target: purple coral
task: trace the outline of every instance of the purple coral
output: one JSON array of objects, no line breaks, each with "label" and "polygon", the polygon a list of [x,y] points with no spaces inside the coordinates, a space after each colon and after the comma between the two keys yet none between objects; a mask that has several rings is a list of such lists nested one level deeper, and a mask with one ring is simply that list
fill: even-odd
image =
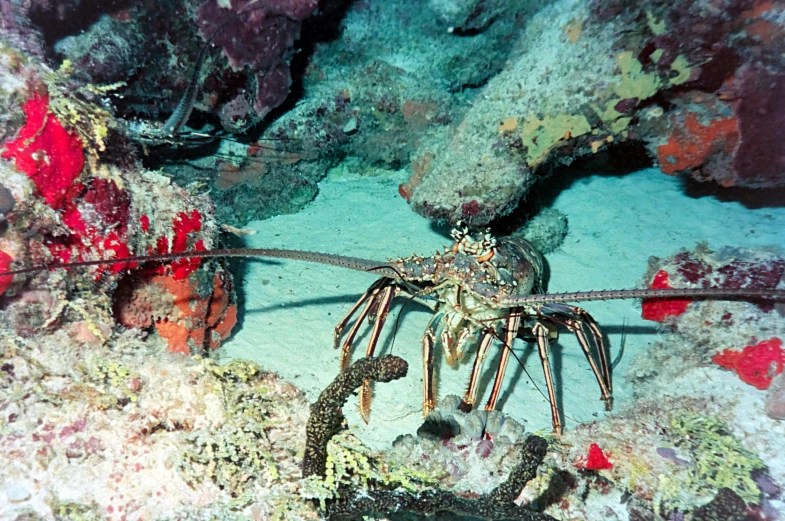
[{"label": "purple coral", "polygon": [[288,94],[291,83],[290,62],[294,52],[294,42],[299,38],[302,21],[314,13],[318,6],[318,0],[264,0],[257,2],[250,0],[231,0],[227,2],[208,0],[196,11],[196,20],[203,38],[221,46],[233,70],[239,70],[247,66],[255,75],[257,86],[253,109],[262,117],[282,103]]}]

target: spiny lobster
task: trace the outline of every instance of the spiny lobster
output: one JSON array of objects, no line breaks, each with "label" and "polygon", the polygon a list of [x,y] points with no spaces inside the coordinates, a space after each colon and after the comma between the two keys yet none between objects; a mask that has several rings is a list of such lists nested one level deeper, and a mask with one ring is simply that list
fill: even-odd
[{"label": "spiny lobster", "polygon": [[[482,365],[495,338],[499,338],[505,348],[502,353],[486,410],[495,410],[513,340],[519,335],[536,343],[544,372],[551,408],[553,431],[561,434],[562,422],[557,408],[549,357],[549,343],[557,338],[557,325],[561,325],[575,335],[599,385],[602,399],[610,409],[612,403],[612,389],[609,365],[599,326],[588,312],[572,303],[597,300],[669,298],[767,300],[785,300],[785,290],[740,288],[639,289],[609,290],[548,294],[542,292],[544,258],[527,240],[512,237],[497,239],[487,232],[473,232],[460,225],[452,230],[453,244],[448,250],[430,257],[412,256],[383,262],[334,254],[282,249],[249,248],[221,249],[126,257],[121,261],[143,263],[169,261],[180,259],[245,257],[289,259],[324,264],[379,275],[379,279],[372,284],[335,328],[335,347],[339,346],[344,330],[360,309],[341,347],[340,363],[342,370],[348,366],[350,353],[359,329],[366,318],[373,324],[365,356],[373,356],[383,327],[394,298],[403,293],[426,303],[435,313],[427,328],[422,341],[424,385],[423,412],[427,414],[435,405],[433,394],[433,358],[435,349],[443,350],[449,363],[454,363],[475,343],[477,348],[469,383],[460,408],[467,412],[474,407]],[[0,278],[56,269],[114,264],[120,259],[102,259],[22,268],[0,273]],[[360,414],[367,421],[370,411],[370,381],[360,389]]]}]

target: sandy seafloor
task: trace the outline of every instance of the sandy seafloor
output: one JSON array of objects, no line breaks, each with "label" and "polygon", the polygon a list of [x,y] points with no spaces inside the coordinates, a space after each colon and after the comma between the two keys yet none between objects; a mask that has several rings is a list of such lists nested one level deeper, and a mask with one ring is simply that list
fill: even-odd
[{"label": "sandy seafloor", "polygon": [[[666,257],[705,240],[713,250],[727,244],[736,247],[785,246],[785,208],[750,209],[738,202],[723,202],[712,196],[687,196],[683,179],[666,176],[652,168],[621,176],[592,176],[578,179],[554,199],[552,206],[569,217],[569,233],[562,247],[546,257],[550,268],[549,292],[640,287],[650,256]],[[242,284],[244,307],[241,326],[221,350],[221,359],[248,358],[278,373],[305,391],[312,401],[338,372],[338,352],[333,349],[333,327],[374,279],[371,275],[331,267],[292,261],[246,262]],[[250,247],[275,247],[327,252],[381,260],[414,254],[429,255],[451,242],[444,232],[413,212],[396,191],[405,176],[394,174],[360,178],[337,168],[320,186],[320,194],[313,203],[300,212],[249,224],[256,234],[247,238]],[[356,401],[345,409],[350,424],[365,442],[375,448],[386,448],[398,435],[414,432],[421,423],[422,372],[420,340],[430,315],[426,308],[413,303],[406,305],[393,346],[391,333],[404,299],[400,298],[388,321],[378,354],[393,352],[411,363],[408,378],[375,388],[371,421],[364,426],[357,413]],[[631,360],[664,333],[659,324],[640,319],[640,301],[585,302],[584,307],[596,318],[609,339],[612,358],[617,357],[623,331],[627,332],[624,354],[614,372],[615,411],[623,410],[631,401],[632,390],[623,377]],[[602,417],[604,412],[597,385],[575,339],[565,332],[552,352],[552,361],[567,428]],[[545,391],[544,381],[537,353],[519,339],[514,346],[531,378],[511,361],[499,407],[506,413],[524,423],[528,432],[550,432],[551,422],[548,402],[533,384]],[[438,396],[464,393],[474,353],[469,352],[456,371],[437,357]],[[481,390],[487,398],[496,360],[489,357]],[[355,359],[364,353],[368,330],[355,347]],[[736,378],[728,372],[728,382]]]}]

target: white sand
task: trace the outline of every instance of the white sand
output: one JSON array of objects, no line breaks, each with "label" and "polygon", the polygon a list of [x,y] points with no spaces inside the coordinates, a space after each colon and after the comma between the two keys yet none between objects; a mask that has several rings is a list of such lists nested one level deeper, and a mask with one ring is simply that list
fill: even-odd
[{"label": "white sand", "polygon": [[[556,198],[553,206],[569,216],[570,232],[562,248],[547,258],[551,271],[550,292],[636,287],[641,281],[649,256],[667,256],[706,240],[713,249],[726,244],[741,247],[785,244],[785,208],[751,210],[736,202],[721,202],[713,197],[692,198],[684,195],[681,181],[650,169],[622,177],[595,176],[577,181]],[[279,374],[307,392],[311,400],[337,375],[339,354],[333,349],[333,328],[374,277],[337,268],[291,261],[248,262],[243,285],[246,301],[240,329],[221,350],[223,358],[248,358]],[[291,248],[343,254],[373,259],[433,253],[450,242],[425,219],[412,212],[396,190],[405,177],[394,175],[363,179],[333,176],[321,183],[318,199],[300,213],[251,223],[257,234],[249,237],[249,246]],[[381,448],[403,433],[412,432],[421,424],[422,382],[420,339],[430,315],[425,308],[410,303],[401,319],[393,351],[411,363],[407,379],[376,387],[371,424],[365,427],[356,413],[356,399],[346,407],[348,420],[366,442]],[[617,410],[629,402],[631,390],[622,377],[630,359],[655,339],[659,326],[641,319],[639,301],[586,302],[586,306],[610,338],[613,357],[617,353],[624,323],[628,332],[624,357],[616,370],[614,394]],[[589,421],[603,414],[598,387],[574,338],[564,333],[552,357],[568,428],[576,421]],[[503,411],[524,422],[529,432],[550,430],[549,404],[517,365],[510,366],[500,404]],[[463,393],[470,369],[471,355],[455,371],[438,359],[439,395]],[[545,391],[538,355],[519,340],[515,346],[535,384]],[[486,396],[496,361],[491,360],[482,383]],[[382,341],[381,355],[390,352],[390,336]],[[363,356],[366,335],[359,343],[354,358]],[[385,328],[390,333],[403,298]]]}]

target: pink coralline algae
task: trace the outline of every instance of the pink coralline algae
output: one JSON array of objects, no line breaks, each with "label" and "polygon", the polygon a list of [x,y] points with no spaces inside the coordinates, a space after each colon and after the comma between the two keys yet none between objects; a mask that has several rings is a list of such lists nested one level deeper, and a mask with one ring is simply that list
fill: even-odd
[{"label": "pink coralline algae", "polygon": [[[70,235],[50,241],[49,249],[53,256],[63,262],[85,258],[87,253],[98,251],[108,257],[120,259],[132,256],[126,240],[130,207],[130,197],[111,180],[93,178],[88,184],[76,183],[69,188],[63,201],[62,218],[64,223],[71,231]],[[125,263],[119,262],[108,267],[109,271],[116,274],[128,266],[135,267],[136,263]],[[99,274],[105,269],[99,266]],[[90,215],[89,219],[84,215]]]},{"label": "pink coralline algae", "polygon": [[129,219],[130,203],[130,199],[128,195],[120,189],[114,181],[105,179],[93,179],[87,191],[84,195],[83,199],[85,203],[92,205],[93,210],[100,216],[105,226],[114,228],[120,235],[124,235],[127,229],[127,224]]},{"label": "pink coralline algae", "polygon": [[318,7],[318,0],[267,0],[261,4],[250,0],[230,0],[226,2],[207,0],[197,9],[196,20],[204,39],[212,38],[213,43],[221,47],[235,71],[247,66],[256,74],[257,88],[253,108],[261,116],[280,105],[288,95],[291,79],[289,64],[294,52],[294,42],[299,38],[302,21],[312,15]]},{"label": "pink coralline algae", "polygon": [[15,166],[30,177],[40,194],[52,208],[59,209],[65,202],[68,190],[82,171],[84,164],[83,146],[77,135],[67,131],[49,110],[49,100],[47,96],[36,95],[24,104],[23,109],[27,117],[24,127],[20,130],[18,138],[7,145],[1,156],[5,159],[15,159]]},{"label": "pink coralline algae", "polygon": [[712,361],[725,368],[735,371],[742,381],[755,387],[760,390],[768,389],[771,384],[773,377],[781,373],[785,364],[785,351],[782,347],[782,341],[778,338],[773,338],[754,345],[747,346],[740,352],[727,349],[713,356]]}]

